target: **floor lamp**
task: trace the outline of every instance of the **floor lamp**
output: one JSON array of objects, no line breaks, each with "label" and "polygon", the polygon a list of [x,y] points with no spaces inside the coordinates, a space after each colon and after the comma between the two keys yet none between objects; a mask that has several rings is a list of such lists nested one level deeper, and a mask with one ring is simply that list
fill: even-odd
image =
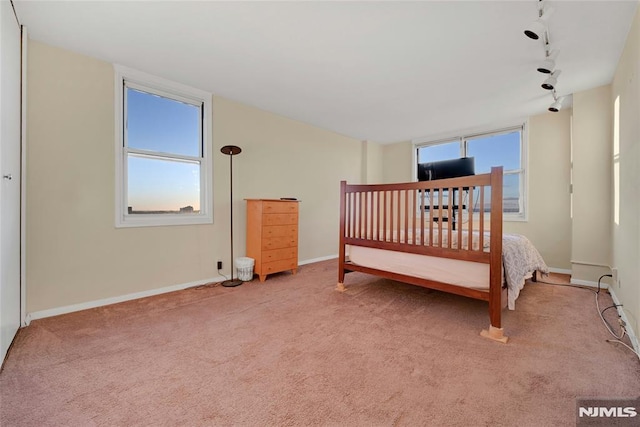
[{"label": "floor lamp", "polygon": [[223,281],[221,286],[228,287],[233,287],[243,284],[241,280],[234,279],[233,237],[233,175],[232,162],[233,156],[241,153],[241,148],[233,145],[226,145],[219,150],[225,155],[229,155],[230,161],[230,229],[231,267],[231,279]]}]

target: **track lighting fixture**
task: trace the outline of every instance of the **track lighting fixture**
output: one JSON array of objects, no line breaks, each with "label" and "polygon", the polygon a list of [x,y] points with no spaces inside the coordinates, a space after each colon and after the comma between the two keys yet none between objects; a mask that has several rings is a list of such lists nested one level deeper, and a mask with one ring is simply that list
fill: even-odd
[{"label": "track lighting fixture", "polygon": [[544,34],[547,29],[546,22],[542,21],[542,19],[538,19],[531,24],[529,26],[524,32],[526,36],[532,39],[537,40]]},{"label": "track lighting fixture", "polygon": [[558,50],[554,50],[549,53],[548,51],[546,57],[538,67],[537,70],[538,71],[545,74],[550,74],[554,72],[555,68],[555,60],[559,52]]},{"label": "track lighting fixture", "polygon": [[551,75],[542,83],[541,87],[544,89],[549,90],[554,90],[557,84],[557,78],[560,74],[562,70],[558,70],[551,73]]},{"label": "track lighting fixture", "polygon": [[532,39],[537,40],[543,37],[547,30],[547,21],[554,11],[554,9],[550,7],[544,10],[543,2],[539,0],[539,18],[531,24],[525,29],[524,34],[528,37]]},{"label": "track lighting fixture", "polygon": [[558,101],[554,101],[548,109],[551,112],[559,112],[562,106],[560,100],[556,100]]},{"label": "track lighting fixture", "polygon": [[548,110],[551,112],[559,112],[562,107],[562,102],[564,98],[563,97],[559,98],[558,98],[556,93],[554,90],[552,93],[554,100],[554,102],[549,106]]},{"label": "track lighting fixture", "polygon": [[544,47],[545,56],[544,60],[540,62],[537,68],[538,72],[548,75],[541,86],[544,89],[550,91],[553,97],[553,103],[547,108],[551,112],[558,112],[562,107],[562,102],[564,98],[558,98],[556,91],[557,81],[561,71],[556,69],[556,59],[559,53],[557,49],[551,50],[550,37],[548,27],[548,21],[554,10],[552,7],[545,7],[544,0],[537,0],[538,14],[538,19],[535,21],[524,30],[525,35],[534,40],[541,40]]}]

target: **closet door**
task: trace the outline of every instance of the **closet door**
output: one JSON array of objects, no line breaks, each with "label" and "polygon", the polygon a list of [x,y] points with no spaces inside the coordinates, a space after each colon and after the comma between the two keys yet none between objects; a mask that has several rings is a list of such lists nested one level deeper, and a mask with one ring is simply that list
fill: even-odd
[{"label": "closet door", "polygon": [[21,158],[21,31],[9,1],[0,1],[0,363],[2,363],[20,325],[20,216]]}]

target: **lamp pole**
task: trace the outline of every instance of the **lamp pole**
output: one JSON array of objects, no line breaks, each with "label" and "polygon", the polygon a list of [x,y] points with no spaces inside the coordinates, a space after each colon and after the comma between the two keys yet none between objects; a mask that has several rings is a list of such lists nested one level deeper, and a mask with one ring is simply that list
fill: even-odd
[{"label": "lamp pole", "polygon": [[228,287],[234,287],[242,284],[243,282],[239,280],[235,280],[233,272],[234,268],[233,251],[233,173],[232,160],[233,156],[238,154],[242,151],[240,147],[232,145],[226,145],[219,150],[224,154],[229,155],[230,161],[230,251],[231,279],[223,281],[221,286]]}]

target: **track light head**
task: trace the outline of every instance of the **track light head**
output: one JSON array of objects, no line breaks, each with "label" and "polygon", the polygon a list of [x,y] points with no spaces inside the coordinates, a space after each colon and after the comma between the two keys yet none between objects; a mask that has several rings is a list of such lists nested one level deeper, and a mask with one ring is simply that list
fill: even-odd
[{"label": "track light head", "polygon": [[562,106],[562,100],[565,98],[558,98],[560,99],[556,99],[549,107],[548,110],[551,112],[557,112],[561,110]]},{"label": "track light head", "polygon": [[524,34],[528,37],[532,39],[537,40],[543,36],[547,30],[547,21],[552,14],[554,9],[550,7],[549,8],[540,10],[540,17],[525,29]]},{"label": "track light head", "polygon": [[549,74],[553,72],[555,68],[555,61],[551,59],[547,58],[538,66],[537,71],[545,74]]},{"label": "track light head", "polygon": [[544,89],[549,90],[553,90],[555,87],[557,83],[557,79],[553,77],[549,77],[542,83],[541,87]]},{"label": "track light head", "polygon": [[555,59],[557,56],[558,52],[559,51],[555,50],[548,54],[548,55],[540,65],[538,66],[537,71],[538,71],[545,74],[550,74],[554,72],[556,64],[555,63]]},{"label": "track light head", "polygon": [[543,89],[550,90],[554,90],[557,84],[557,78],[560,74],[561,70],[557,70],[552,73],[551,74],[542,84],[541,86]]},{"label": "track light head", "polygon": [[534,40],[538,40],[539,38],[543,36],[547,29],[546,23],[540,19],[538,19],[531,24],[525,29],[524,34],[528,37]]}]

